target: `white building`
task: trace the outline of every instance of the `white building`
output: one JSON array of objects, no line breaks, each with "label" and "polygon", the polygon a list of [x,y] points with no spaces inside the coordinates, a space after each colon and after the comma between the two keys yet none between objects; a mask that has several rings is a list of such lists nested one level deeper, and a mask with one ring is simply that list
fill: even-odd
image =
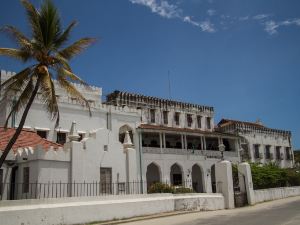
[{"label": "white building", "polygon": [[140,123],[136,130],[139,138],[139,143],[136,143],[142,158],[141,162],[142,180],[146,180],[148,188],[153,183],[158,181],[170,183],[173,185],[183,185],[186,181],[198,192],[210,192],[215,191],[215,187],[214,164],[221,159],[221,153],[218,148],[223,143],[225,148],[224,157],[229,160],[236,163],[239,161],[239,151],[240,147],[238,143],[239,137],[233,134],[225,134],[214,131],[214,111],[212,107],[180,102],[118,91],[115,91],[107,96],[107,104],[117,107],[126,107],[139,109],[141,114]]},{"label": "white building", "polygon": [[[51,142],[65,146],[56,150],[42,148],[37,145],[20,147],[10,154],[0,172],[2,184],[7,184],[7,188],[12,192],[21,189],[14,186],[18,184],[31,183],[31,187],[39,188],[40,197],[50,193],[43,189],[53,189],[52,193],[73,196],[91,193],[92,189],[99,192],[99,188],[106,193],[132,192],[145,192],[150,185],[156,182],[166,182],[176,186],[184,185],[192,188],[197,192],[215,192],[215,183],[214,164],[223,157],[235,163],[240,161],[239,153],[241,149],[240,136],[233,132],[224,132],[214,129],[214,111],[213,107],[199,105],[116,91],[108,95],[106,102],[102,103],[102,89],[97,87],[87,89],[83,86],[74,84],[91,104],[92,117],[89,116],[88,110],[79,104],[77,100],[67,95],[55,82],[61,120],[58,128],[54,127],[55,121],[49,120],[38,95],[30,110],[24,127]],[[9,106],[15,97],[9,95],[1,105],[0,118],[0,125],[2,127],[9,112]],[[9,127],[17,127],[22,114],[12,116],[9,122]],[[12,73],[1,70],[1,81],[6,80]],[[64,190],[57,192],[58,186]],[[78,133],[79,139],[73,138]],[[14,197],[21,196],[15,192]]]},{"label": "white building", "polygon": [[292,149],[291,138],[291,132],[289,131],[275,129],[269,128],[265,126],[259,121],[254,123],[252,122],[239,121],[226,119],[222,119],[218,124],[218,130],[222,132],[235,134],[241,136],[241,144],[243,151],[241,155],[244,160],[248,160],[252,162],[260,163],[264,164],[269,163],[276,163],[279,167],[286,168],[293,167],[294,163],[294,158]]}]

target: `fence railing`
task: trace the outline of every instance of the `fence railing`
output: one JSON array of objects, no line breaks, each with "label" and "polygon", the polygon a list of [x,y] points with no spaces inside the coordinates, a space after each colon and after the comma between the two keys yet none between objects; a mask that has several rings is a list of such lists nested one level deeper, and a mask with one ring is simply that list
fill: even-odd
[{"label": "fence railing", "polygon": [[[80,183],[76,182],[69,183],[63,182],[51,182],[41,183],[37,182],[29,183],[6,183],[0,184],[0,200],[7,200],[30,199],[57,198],[74,197],[102,196],[109,195],[119,195],[138,194],[142,194],[147,193],[147,189],[155,182],[150,183],[145,181],[134,181],[132,182],[114,182],[109,183],[99,182],[84,182]],[[190,180],[186,180],[181,182],[176,181],[173,185],[178,186],[193,188],[197,191],[196,189],[197,185]],[[169,184],[171,183],[168,181],[163,182]]]}]

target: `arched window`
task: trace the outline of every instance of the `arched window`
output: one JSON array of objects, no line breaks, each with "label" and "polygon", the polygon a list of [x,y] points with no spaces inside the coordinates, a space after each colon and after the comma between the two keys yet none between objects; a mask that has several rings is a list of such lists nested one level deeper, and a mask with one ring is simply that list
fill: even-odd
[{"label": "arched window", "polygon": [[119,140],[122,144],[124,141],[126,131],[128,131],[132,142],[134,145],[133,132],[133,131],[131,127],[127,125],[122,125],[124,126],[120,127],[119,132]]}]

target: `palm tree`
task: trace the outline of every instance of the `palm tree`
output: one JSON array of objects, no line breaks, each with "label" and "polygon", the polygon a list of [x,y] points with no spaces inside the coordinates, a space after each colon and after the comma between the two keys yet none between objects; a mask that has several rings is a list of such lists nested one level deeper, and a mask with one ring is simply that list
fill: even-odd
[{"label": "palm tree", "polygon": [[79,102],[87,107],[90,115],[91,113],[88,101],[84,97],[75,87],[70,81],[87,85],[84,81],[74,74],[69,64],[69,60],[80,53],[96,40],[92,38],[82,38],[67,47],[64,47],[70,36],[70,33],[76,24],[76,22],[72,22],[64,31],[61,27],[60,17],[57,9],[50,0],[45,0],[42,4],[40,9],[36,9],[28,0],[21,0],[22,4],[25,8],[32,35],[31,37],[27,37],[13,26],[6,26],[0,29],[10,36],[17,44],[19,48],[0,48],[0,55],[8,56],[23,62],[34,62],[32,65],[21,71],[4,82],[1,86],[4,98],[10,95],[18,96],[7,117],[4,127],[7,128],[8,122],[10,118],[13,114],[22,110],[23,112],[20,122],[13,136],[8,143],[0,159],[0,168],[21,132],[30,108],[38,92],[41,91],[41,99],[45,105],[48,112],[53,120],[56,120],[56,128],[59,123],[59,110],[55,92],[53,79],[56,79],[59,85],[70,95],[78,99]]}]

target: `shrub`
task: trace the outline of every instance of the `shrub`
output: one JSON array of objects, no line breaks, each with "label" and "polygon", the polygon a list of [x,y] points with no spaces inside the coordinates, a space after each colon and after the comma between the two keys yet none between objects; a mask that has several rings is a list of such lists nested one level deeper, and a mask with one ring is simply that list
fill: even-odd
[{"label": "shrub", "polygon": [[299,169],[286,169],[287,173],[287,178],[289,186],[300,186],[300,173]]},{"label": "shrub", "polygon": [[277,166],[274,164],[263,165],[259,164],[251,164],[251,167],[252,177],[254,189],[262,189],[280,187],[284,187],[286,186],[288,182],[287,171],[286,169],[282,169]]},{"label": "shrub", "polygon": [[175,188],[175,190],[174,194],[191,193],[194,193],[193,189],[189,188],[181,187],[177,187],[179,188]]},{"label": "shrub", "polygon": [[155,183],[151,185],[148,191],[148,193],[174,193],[175,191],[174,187],[171,187],[170,185],[162,183]]},{"label": "shrub", "polygon": [[152,184],[148,190],[149,195],[150,194],[153,193],[171,193],[176,194],[189,193],[193,193],[194,191],[192,189],[179,186],[178,187],[170,186],[169,184],[159,183],[160,182]]}]

